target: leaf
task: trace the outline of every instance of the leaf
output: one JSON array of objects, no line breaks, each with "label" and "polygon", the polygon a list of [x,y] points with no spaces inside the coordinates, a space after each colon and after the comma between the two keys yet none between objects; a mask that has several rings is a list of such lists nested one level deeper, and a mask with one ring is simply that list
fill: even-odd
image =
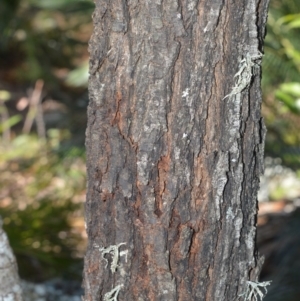
[{"label": "leaf", "polygon": [[289,23],[295,20],[296,20],[300,19],[300,14],[288,14],[284,16],[277,20],[279,21],[276,21],[280,24],[287,23]]},{"label": "leaf", "polygon": [[0,100],[4,101],[4,102],[10,99],[11,97],[11,93],[9,91],[5,90],[0,90]]},{"label": "leaf", "polygon": [[296,97],[300,97],[300,83],[296,82],[289,82],[291,83],[287,83],[281,84],[279,89],[282,91],[292,95]]},{"label": "leaf", "polygon": [[0,124],[0,133],[1,133],[15,125],[22,119],[21,115],[15,115],[11,117]]},{"label": "leaf", "polygon": [[69,72],[68,77],[67,75],[66,83],[71,86],[77,87],[82,86],[87,86],[88,78],[89,77],[88,70],[88,61],[87,61],[77,68]]},{"label": "leaf", "polygon": [[299,115],[300,111],[297,105],[295,100],[292,96],[285,92],[279,89],[275,92],[275,96],[282,101],[287,108],[292,112]]},{"label": "leaf", "polygon": [[288,27],[291,28],[300,28],[300,16],[299,18],[289,23]]}]

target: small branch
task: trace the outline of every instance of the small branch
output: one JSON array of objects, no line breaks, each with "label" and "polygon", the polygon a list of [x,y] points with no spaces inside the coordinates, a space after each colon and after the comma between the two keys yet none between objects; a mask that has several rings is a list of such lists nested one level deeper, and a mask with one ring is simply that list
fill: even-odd
[{"label": "small branch", "polygon": [[39,137],[41,138],[45,138],[45,127],[42,110],[41,105],[41,99],[42,91],[44,83],[43,80],[40,79],[36,81],[35,87],[29,100],[30,105],[29,107],[29,111],[26,117],[23,128],[23,133],[28,134],[31,130],[34,119],[36,120],[37,129]]},{"label": "small branch", "polygon": [[[0,105],[1,123],[4,125],[9,120],[9,116],[8,111],[3,100],[0,97]],[[8,125],[7,127],[3,127],[3,133],[2,131],[3,140],[6,144],[7,143],[10,141],[10,135],[11,135],[10,131],[10,127]]]}]

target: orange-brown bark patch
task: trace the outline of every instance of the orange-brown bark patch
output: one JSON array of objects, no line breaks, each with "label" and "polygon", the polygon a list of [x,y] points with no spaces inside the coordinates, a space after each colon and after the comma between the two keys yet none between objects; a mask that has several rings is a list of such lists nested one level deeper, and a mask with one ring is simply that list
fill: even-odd
[{"label": "orange-brown bark patch", "polygon": [[112,120],[111,125],[113,125],[118,124],[121,118],[120,108],[120,104],[122,100],[122,95],[121,91],[117,91],[116,94],[115,99],[116,97],[116,110]]},{"label": "orange-brown bark patch", "polygon": [[156,199],[155,206],[155,213],[159,218],[162,214],[162,200],[163,194],[168,193],[166,190],[166,184],[168,177],[168,173],[170,168],[171,160],[169,155],[165,156],[162,156],[158,162],[157,168],[158,168],[157,189],[156,188],[155,199]]}]

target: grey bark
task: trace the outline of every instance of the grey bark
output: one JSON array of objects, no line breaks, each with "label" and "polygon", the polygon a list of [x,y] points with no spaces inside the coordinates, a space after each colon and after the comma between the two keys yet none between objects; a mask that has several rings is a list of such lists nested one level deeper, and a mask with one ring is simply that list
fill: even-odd
[{"label": "grey bark", "polygon": [[22,301],[22,290],[20,285],[16,261],[13,253],[11,248],[6,234],[2,228],[2,220],[0,216],[0,301]]},{"label": "grey bark", "polygon": [[[262,52],[268,0],[212,1],[159,0],[155,1],[119,0],[103,1],[97,0],[94,15],[94,31],[90,41],[90,65],[88,123],[86,135],[88,180],[86,208],[86,219],[89,242],[85,260],[84,277],[85,301],[108,300],[159,300],[202,301],[240,300],[239,295],[246,291],[246,280],[257,281],[261,263],[255,248],[258,179],[263,170],[264,123],[260,113],[261,101],[260,74],[259,59],[250,59]],[[232,94],[237,83],[245,88]],[[254,65],[244,69],[246,58]]]}]

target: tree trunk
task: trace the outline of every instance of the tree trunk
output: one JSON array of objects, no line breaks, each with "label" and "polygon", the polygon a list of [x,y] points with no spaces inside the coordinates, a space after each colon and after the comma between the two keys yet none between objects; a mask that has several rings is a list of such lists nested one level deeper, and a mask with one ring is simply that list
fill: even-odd
[{"label": "tree trunk", "polygon": [[85,301],[161,300],[166,301],[224,301],[240,300],[247,289],[247,281],[257,281],[261,263],[255,249],[258,179],[263,170],[263,152],[265,129],[261,114],[260,64],[267,13],[267,0],[215,1],[179,1],[97,0],[94,18],[94,31],[90,43],[90,64],[88,126],[86,135],[88,183],[86,207],[86,219],[89,241],[84,270]]},{"label": "tree trunk", "polygon": [[2,219],[0,216],[0,301],[23,301],[22,294],[22,290],[19,281],[16,259],[11,248],[6,234],[2,228]]}]

